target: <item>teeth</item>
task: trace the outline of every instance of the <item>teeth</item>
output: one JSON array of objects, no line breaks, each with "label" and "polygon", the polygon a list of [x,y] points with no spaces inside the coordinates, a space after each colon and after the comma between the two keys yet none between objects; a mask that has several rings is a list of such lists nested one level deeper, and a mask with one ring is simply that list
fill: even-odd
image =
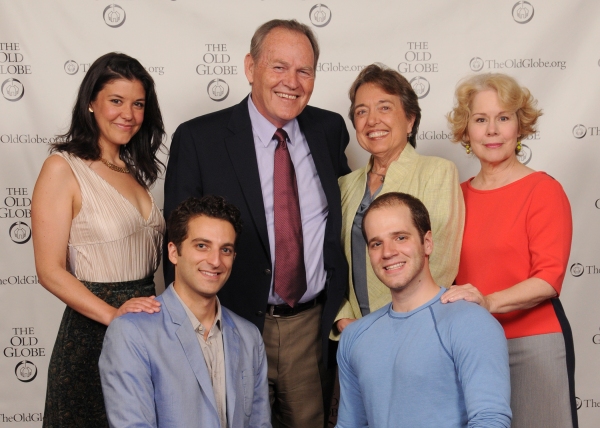
[{"label": "teeth", "polygon": [[398,263],[390,266],[385,267],[385,270],[388,270],[397,268],[402,266],[406,263],[404,262],[400,262],[402,263]]},{"label": "teeth", "polygon": [[215,276],[215,277],[219,274],[212,272],[204,271],[200,271],[204,274],[210,276]]},{"label": "teeth", "polygon": [[390,132],[386,131],[375,131],[368,134],[368,137],[373,138],[381,137],[386,135]]},{"label": "teeth", "polygon": [[277,96],[281,98],[284,98],[294,100],[299,97],[297,95],[293,95],[281,93],[276,93]]}]

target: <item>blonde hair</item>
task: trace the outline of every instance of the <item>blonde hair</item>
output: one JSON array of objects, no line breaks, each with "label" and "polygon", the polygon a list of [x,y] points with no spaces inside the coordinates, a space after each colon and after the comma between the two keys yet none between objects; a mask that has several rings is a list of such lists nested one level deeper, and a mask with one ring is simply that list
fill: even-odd
[{"label": "blonde hair", "polygon": [[482,91],[491,89],[496,91],[500,102],[504,108],[516,112],[519,126],[519,141],[536,132],[535,126],[539,117],[543,114],[542,110],[536,108],[537,102],[528,89],[520,86],[515,79],[507,75],[499,73],[486,73],[476,75],[463,79],[457,86],[455,93],[455,103],[453,109],[446,116],[452,135],[452,142],[460,142],[464,147],[467,142],[468,123],[471,115],[470,107],[476,94]]}]

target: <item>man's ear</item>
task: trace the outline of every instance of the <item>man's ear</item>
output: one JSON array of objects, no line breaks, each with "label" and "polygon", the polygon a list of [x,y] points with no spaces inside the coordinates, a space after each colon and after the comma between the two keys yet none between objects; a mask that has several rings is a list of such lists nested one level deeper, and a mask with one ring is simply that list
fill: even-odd
[{"label": "man's ear", "polygon": [[254,73],[255,62],[250,53],[249,53],[245,56],[244,61],[244,68],[245,74],[250,84],[252,84],[254,79],[253,73]]},{"label": "man's ear", "polygon": [[433,252],[434,242],[433,244],[432,233],[433,232],[429,231],[424,235],[423,240],[425,253],[428,257]]},{"label": "man's ear", "polygon": [[177,266],[178,254],[179,256],[176,245],[172,242],[168,242],[168,255],[169,259],[173,265]]}]

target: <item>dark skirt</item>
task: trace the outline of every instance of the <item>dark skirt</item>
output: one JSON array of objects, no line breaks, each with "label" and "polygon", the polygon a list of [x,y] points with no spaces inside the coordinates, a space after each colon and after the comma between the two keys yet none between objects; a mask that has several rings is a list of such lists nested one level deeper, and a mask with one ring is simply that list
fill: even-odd
[{"label": "dark skirt", "polygon": [[[84,316],[66,306],[59,329],[49,365],[47,391],[43,422],[43,427],[76,427],[81,428],[108,427],[99,374],[98,363],[106,330],[106,326]],[[117,308],[132,297],[146,297],[156,294],[152,276],[141,280],[111,283],[82,282],[90,291],[110,305]]]}]

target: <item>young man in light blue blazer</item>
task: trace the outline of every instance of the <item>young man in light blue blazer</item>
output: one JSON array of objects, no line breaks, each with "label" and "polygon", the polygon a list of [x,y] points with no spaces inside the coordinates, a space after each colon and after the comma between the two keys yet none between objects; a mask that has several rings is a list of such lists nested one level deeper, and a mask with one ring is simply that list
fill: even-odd
[{"label": "young man in light blue blazer", "polygon": [[267,377],[267,366],[263,342],[257,327],[221,306],[216,295],[229,277],[235,256],[235,242],[241,230],[240,211],[217,195],[200,198],[189,198],[173,211],[168,221],[168,257],[175,266],[175,280],[157,300],[161,305],[158,313],[129,313],[114,320],[107,330],[99,365],[108,419],[111,427],[193,427],[212,428],[271,427]]}]

